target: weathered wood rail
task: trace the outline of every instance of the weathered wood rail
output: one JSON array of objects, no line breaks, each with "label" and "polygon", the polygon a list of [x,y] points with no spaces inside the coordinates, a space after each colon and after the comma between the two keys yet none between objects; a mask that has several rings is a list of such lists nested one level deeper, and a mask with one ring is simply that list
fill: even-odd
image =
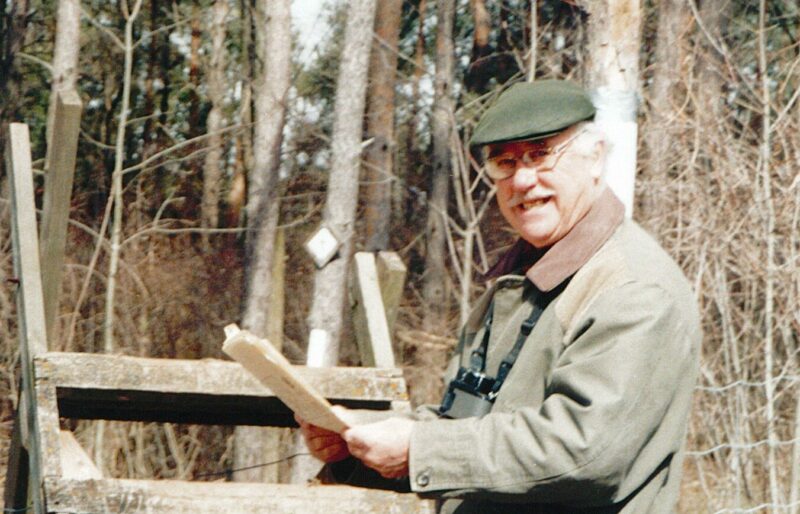
[{"label": "weathered wood rail", "polygon": [[[167,422],[223,425],[296,426],[291,411],[266,388],[244,371],[238,363],[211,359],[197,360],[159,359],[111,355],[52,352],[36,357],[34,364],[37,388],[45,390],[56,400],[58,416],[64,418]],[[310,368],[296,366],[298,373],[324,396],[333,402],[352,408],[382,409],[403,408],[407,401],[405,383],[399,370],[375,368]]]}]

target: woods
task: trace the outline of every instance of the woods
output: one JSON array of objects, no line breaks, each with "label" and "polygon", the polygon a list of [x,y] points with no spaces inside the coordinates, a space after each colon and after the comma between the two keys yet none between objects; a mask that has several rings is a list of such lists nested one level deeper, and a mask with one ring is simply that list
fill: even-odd
[{"label": "woods", "polygon": [[[704,325],[702,373],[690,426],[680,512],[800,512],[800,136],[800,11],[794,2],[683,0],[532,0],[360,0],[327,2],[309,33],[297,32],[298,3],[287,0],[123,0],[119,2],[6,0],[0,18],[0,148],[5,148],[9,121],[29,124],[37,206],[46,209],[49,173],[65,159],[52,153],[55,139],[73,137],[51,121],[59,100],[81,113],[64,264],[61,295],[47,311],[50,349],[185,359],[221,358],[222,327],[236,321],[257,335],[283,339],[283,351],[293,363],[309,363],[309,333],[324,330],[322,365],[361,365],[349,314],[348,278],[356,251],[397,251],[409,270],[393,334],[398,366],[404,366],[413,402],[437,402],[444,358],[474,302],[487,285],[483,275],[514,240],[494,206],[494,188],[465,144],[482,112],[505,88],[518,81],[564,77],[594,91],[598,118],[616,138],[610,180],[632,215],[672,254],[694,286]],[[286,477],[292,438],[225,426],[63,420],[109,477],[203,479],[203,474],[282,460],[247,477],[271,481]],[[7,171],[0,174],[0,282],[0,308],[1,430],[7,442],[18,403],[18,356]],[[321,225],[331,229],[340,244],[336,257],[318,270],[303,245]],[[242,450],[260,439],[271,450]]]}]

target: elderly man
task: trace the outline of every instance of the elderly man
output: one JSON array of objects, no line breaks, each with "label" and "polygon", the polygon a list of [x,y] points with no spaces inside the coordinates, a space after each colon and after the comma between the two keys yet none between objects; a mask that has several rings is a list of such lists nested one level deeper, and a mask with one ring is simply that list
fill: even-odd
[{"label": "elderly man", "polygon": [[521,238],[490,272],[496,281],[479,302],[464,329],[448,373],[449,385],[441,406],[421,408],[409,419],[395,417],[356,425],[340,436],[299,421],[312,454],[328,463],[329,475],[342,482],[410,490],[439,497],[441,512],[470,513],[671,513],[678,495],[686,426],[697,372],[700,329],[694,294],[678,266],[643,229],[624,217],[624,207],[603,182],[608,144],[604,133],[591,121],[596,111],[584,90],[564,80],[513,85],[485,114],[475,130],[471,145],[482,154],[487,176],[495,183],[500,211]]}]

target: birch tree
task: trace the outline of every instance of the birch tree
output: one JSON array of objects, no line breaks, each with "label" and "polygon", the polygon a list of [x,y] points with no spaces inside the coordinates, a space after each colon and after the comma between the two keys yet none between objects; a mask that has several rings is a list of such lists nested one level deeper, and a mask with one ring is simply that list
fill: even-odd
[{"label": "birch tree", "polygon": [[376,0],[352,0],[349,4],[341,62],[337,79],[332,142],[332,159],[326,199],[323,215],[324,223],[336,236],[341,244],[338,256],[315,274],[313,300],[308,320],[310,329],[322,330],[324,341],[320,348],[309,348],[309,358],[325,367],[337,364],[343,321],[349,263],[352,254],[358,193],[358,175],[361,150],[362,122],[365,110],[367,82],[367,71]]},{"label": "birch tree", "polygon": [[606,127],[612,141],[608,170],[606,177],[609,185],[624,203],[628,217],[632,215],[635,179],[637,126],[636,121],[639,69],[638,65],[641,35],[642,17],[641,0],[581,0],[580,6],[589,13],[587,60],[587,84],[594,96],[594,102],[597,108],[596,121]]},{"label": "birch tree", "polygon": [[433,169],[429,200],[429,207],[426,231],[426,251],[425,272],[423,280],[423,299],[426,306],[424,322],[424,328],[428,331],[436,331],[443,327],[447,310],[447,275],[445,267],[446,251],[446,231],[447,205],[451,165],[450,143],[453,115],[452,85],[454,78],[454,59],[453,28],[455,9],[455,0],[437,0],[436,67],[434,83],[434,102],[432,124],[433,150]]},{"label": "birch tree", "polygon": [[397,47],[402,9],[402,0],[384,0],[378,3],[375,19],[375,33],[370,56],[366,138],[371,142],[365,153],[364,165],[366,184],[366,246],[369,251],[384,250],[388,248],[391,223],[391,194],[394,177],[394,155],[396,147],[394,132],[394,109],[397,62]]},{"label": "birch tree", "polygon": [[[274,245],[279,215],[279,175],[283,128],[285,123],[287,97],[290,83],[291,29],[290,0],[260,0],[259,7],[263,17],[263,38],[260,45],[260,54],[264,64],[254,88],[255,112],[254,165],[251,170],[246,211],[248,228],[247,249],[247,287],[242,324],[244,328],[263,337],[268,337],[270,305],[273,287],[272,276]],[[236,433],[234,452],[234,466],[240,468],[262,463],[265,455],[275,453],[276,436],[272,432],[250,427],[238,427]],[[268,467],[239,474],[236,479],[244,481],[274,479],[274,475],[266,475],[261,472],[271,473]]]}]

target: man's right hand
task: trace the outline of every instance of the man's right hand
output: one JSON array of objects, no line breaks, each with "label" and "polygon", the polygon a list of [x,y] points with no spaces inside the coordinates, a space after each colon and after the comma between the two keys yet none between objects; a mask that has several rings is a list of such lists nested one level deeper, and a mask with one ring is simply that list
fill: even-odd
[{"label": "man's right hand", "polygon": [[335,432],[325,429],[309,423],[295,414],[295,419],[299,425],[307,446],[312,456],[326,463],[331,463],[340,461],[351,455],[346,443],[340,435]]}]

